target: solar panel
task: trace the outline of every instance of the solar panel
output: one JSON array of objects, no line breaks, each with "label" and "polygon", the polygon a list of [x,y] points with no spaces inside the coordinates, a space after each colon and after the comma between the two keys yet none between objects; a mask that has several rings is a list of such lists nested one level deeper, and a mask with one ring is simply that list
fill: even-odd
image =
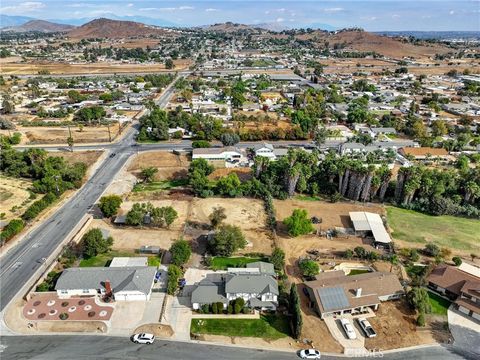
[{"label": "solar panel", "polygon": [[326,311],[336,310],[340,309],[349,308],[350,304],[346,296],[344,288],[338,287],[332,288],[321,288],[317,289],[321,301],[324,309]]}]

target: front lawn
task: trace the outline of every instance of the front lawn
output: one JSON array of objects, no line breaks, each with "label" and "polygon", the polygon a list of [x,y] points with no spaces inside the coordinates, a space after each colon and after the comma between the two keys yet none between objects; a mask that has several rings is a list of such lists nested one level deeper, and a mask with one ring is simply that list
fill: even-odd
[{"label": "front lawn", "polygon": [[112,250],[103,254],[99,254],[96,256],[86,259],[82,259],[80,262],[79,267],[104,267],[109,265],[111,261],[114,257],[129,257],[136,256],[134,252]]},{"label": "front lawn", "polygon": [[477,219],[472,219],[450,216],[433,216],[388,205],[387,210],[388,225],[393,229],[392,235],[394,239],[423,244],[431,241],[441,247],[470,251],[479,251],[480,247],[479,245],[480,223]]},{"label": "front lawn", "polygon": [[290,335],[290,327],[287,317],[282,315],[261,315],[260,319],[193,319],[191,323],[191,332],[195,334],[207,334],[228,336],[249,337],[256,337],[271,340],[282,338]]},{"label": "front lawn", "polygon": [[258,261],[265,261],[265,258],[257,257],[212,257],[210,267],[213,270],[224,270],[229,267],[234,268],[245,267],[246,264]]},{"label": "front lawn", "polygon": [[434,293],[429,291],[428,294],[430,303],[432,310],[432,314],[441,315],[447,315],[447,311],[451,303],[450,301],[445,299]]},{"label": "front lawn", "polygon": [[134,185],[133,192],[155,191],[164,190],[168,190],[173,188],[180,187],[188,185],[188,179],[175,179],[171,180],[166,180],[154,182],[146,183],[141,183]]}]

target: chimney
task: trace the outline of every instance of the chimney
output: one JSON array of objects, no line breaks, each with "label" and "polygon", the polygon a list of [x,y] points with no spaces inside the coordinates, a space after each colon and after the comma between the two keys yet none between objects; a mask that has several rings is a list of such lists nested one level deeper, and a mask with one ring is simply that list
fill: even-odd
[{"label": "chimney", "polygon": [[105,286],[106,296],[110,296],[112,295],[112,291],[111,284],[109,280],[106,280],[105,282]]},{"label": "chimney", "polygon": [[362,293],[362,288],[358,288],[356,291],[356,297],[361,297]]}]

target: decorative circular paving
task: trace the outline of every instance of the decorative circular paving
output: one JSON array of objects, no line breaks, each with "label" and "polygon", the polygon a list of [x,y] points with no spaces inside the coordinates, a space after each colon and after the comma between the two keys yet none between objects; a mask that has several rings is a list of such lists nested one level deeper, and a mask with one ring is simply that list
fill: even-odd
[{"label": "decorative circular paving", "polygon": [[49,305],[49,307],[54,305],[55,304],[55,300],[49,300],[47,304],[48,307]]},{"label": "decorative circular paving", "polygon": [[53,316],[54,315],[58,313],[59,312],[55,309],[53,309],[49,311],[49,315]]},{"label": "decorative circular paving", "polygon": [[96,313],[95,311],[91,311],[88,313],[88,317],[94,317]]},{"label": "decorative circular paving", "polygon": [[36,301],[33,303],[33,307],[34,305],[35,307],[40,305],[41,303],[41,301]]},{"label": "decorative circular paving", "polygon": [[45,318],[46,314],[44,313],[42,313],[38,315],[38,319],[42,319]]},{"label": "decorative circular paving", "polygon": [[32,315],[37,311],[34,309],[29,309],[27,312],[28,315]]},{"label": "decorative circular paving", "polygon": [[107,311],[103,310],[99,312],[99,316],[101,317],[105,317],[108,313]]},{"label": "decorative circular paving", "polygon": [[78,303],[79,306],[81,306],[85,304],[85,300],[80,300]]},{"label": "decorative circular paving", "polygon": [[86,305],[83,309],[86,311],[88,311],[92,309],[92,306],[90,305]]},{"label": "decorative circular paving", "polygon": [[70,313],[75,311],[77,309],[76,306],[72,306],[68,309],[68,313],[69,311]]}]

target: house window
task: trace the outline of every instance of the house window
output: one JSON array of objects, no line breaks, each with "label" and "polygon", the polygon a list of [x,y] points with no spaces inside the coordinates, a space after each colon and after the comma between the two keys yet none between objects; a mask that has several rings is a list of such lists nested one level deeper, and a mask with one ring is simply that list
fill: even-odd
[{"label": "house window", "polygon": [[68,294],[68,291],[66,290],[61,290],[60,293],[63,294]]},{"label": "house window", "polygon": [[82,293],[87,294],[89,293],[89,290],[88,289],[84,289],[83,288]]}]

